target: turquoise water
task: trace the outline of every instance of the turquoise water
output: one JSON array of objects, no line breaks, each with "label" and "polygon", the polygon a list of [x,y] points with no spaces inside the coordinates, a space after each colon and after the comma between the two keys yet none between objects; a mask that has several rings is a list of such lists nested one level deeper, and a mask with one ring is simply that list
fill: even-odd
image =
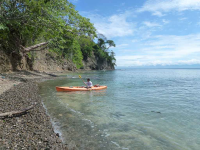
[{"label": "turquoise water", "polygon": [[56,92],[55,86],[72,86],[83,85],[77,74],[73,74],[63,75],[64,78],[44,82],[40,84],[40,91],[45,106],[52,119],[56,128],[62,135],[64,141],[73,147],[75,142],[77,149],[97,149],[101,150],[118,149],[141,150],[200,150],[200,69],[123,69],[113,71],[94,71],[81,73],[83,78],[90,78],[94,84],[108,85],[106,90],[99,91],[77,92]]}]

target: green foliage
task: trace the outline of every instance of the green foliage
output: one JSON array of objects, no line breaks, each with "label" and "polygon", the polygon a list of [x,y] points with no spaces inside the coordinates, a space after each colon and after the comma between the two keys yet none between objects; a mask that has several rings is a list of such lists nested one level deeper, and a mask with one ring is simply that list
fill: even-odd
[{"label": "green foliage", "polygon": [[108,62],[112,67],[113,69],[116,65],[115,53],[112,51],[111,50],[109,57],[108,58]]},{"label": "green foliage", "polygon": [[99,38],[98,41],[98,43],[97,43],[100,48],[104,51],[109,51],[107,50],[111,47],[115,47],[115,45],[114,41],[110,40],[102,39],[104,38]]},{"label": "green foliage", "polygon": [[[73,39],[75,36],[85,34],[95,37],[96,35],[96,30],[93,25],[93,24],[89,22],[89,19],[83,17],[77,12],[72,4],[65,0],[56,0],[52,1],[44,0],[30,0],[32,1],[27,0],[23,1],[15,0],[4,0],[0,4],[0,11],[1,9],[0,18],[1,23],[0,27],[0,31],[2,31],[5,33],[0,32],[0,41],[5,43],[5,37],[8,36],[7,40],[15,45],[19,45],[26,46],[31,45],[35,40],[41,36],[47,41],[52,40],[58,44],[62,46],[66,44],[65,38],[67,37]],[[4,30],[7,29],[7,31]]]},{"label": "green foliage", "polygon": [[107,43],[109,47],[107,48],[114,47],[116,46],[114,42],[115,41],[109,40],[107,40],[106,43]]},{"label": "green foliage", "polygon": [[[22,47],[26,47],[34,45],[45,41],[46,43],[48,40],[48,46],[50,51],[56,53],[60,57],[65,57],[71,58],[78,68],[83,67],[82,60],[86,60],[94,53],[97,58],[102,61],[106,61],[111,64],[114,64],[113,60],[115,60],[114,55],[109,55],[109,47],[115,47],[115,43],[111,40],[107,40],[105,36],[101,34],[96,35],[96,30],[94,26],[89,19],[82,16],[75,10],[75,6],[66,0],[10,0],[0,0],[0,46],[9,53],[15,52],[19,54],[23,51]],[[96,43],[93,41],[95,37],[98,37],[98,42]],[[28,58],[33,57],[32,53],[28,53]]]},{"label": "green foliage", "polygon": [[[109,48],[111,47],[115,47],[116,46],[114,42],[115,41],[109,40],[108,41],[105,37],[103,40],[103,38],[99,38],[97,44],[93,46],[96,58],[98,59],[99,63],[103,63],[103,62],[107,61],[108,64],[113,68],[114,68],[116,61],[115,57],[115,53],[113,51],[109,52]],[[100,36],[102,37],[102,35]]]},{"label": "green foliage", "polygon": [[28,53],[28,58],[31,59],[32,57],[31,52]]},{"label": "green foliage", "polygon": [[72,48],[72,52],[71,50],[72,56],[72,60],[74,64],[75,64],[78,69],[81,69],[79,68],[83,67],[82,61],[83,59],[83,57],[80,46],[77,40],[76,39],[73,43]]},{"label": "green foliage", "polygon": [[78,40],[81,47],[81,49],[83,56],[84,60],[87,60],[88,57],[92,57],[91,56],[93,49],[94,44],[95,44],[90,37],[86,36],[80,36],[79,40]]}]

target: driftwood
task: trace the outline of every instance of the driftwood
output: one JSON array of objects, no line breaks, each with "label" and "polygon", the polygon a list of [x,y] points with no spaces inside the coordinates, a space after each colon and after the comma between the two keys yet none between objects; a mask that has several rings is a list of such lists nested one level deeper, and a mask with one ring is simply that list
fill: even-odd
[{"label": "driftwood", "polygon": [[0,114],[0,118],[5,118],[10,117],[17,116],[21,115],[25,113],[29,110],[33,109],[36,105],[37,103],[32,104],[34,105],[29,106],[26,108],[22,109],[18,111],[14,111],[3,113]]},{"label": "driftwood", "polygon": [[30,51],[41,51],[46,50],[48,46],[44,46],[46,47],[43,47],[37,50],[34,49]]},{"label": "driftwood", "polygon": [[48,44],[50,42],[42,42],[44,43],[40,43],[26,48],[21,45],[21,46],[26,54],[27,51],[28,52],[29,52],[37,48]]}]

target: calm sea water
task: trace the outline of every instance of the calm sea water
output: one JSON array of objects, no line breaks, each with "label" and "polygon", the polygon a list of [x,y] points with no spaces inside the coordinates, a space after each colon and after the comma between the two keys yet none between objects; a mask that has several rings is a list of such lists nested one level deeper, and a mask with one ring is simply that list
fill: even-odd
[{"label": "calm sea water", "polygon": [[100,91],[76,92],[56,92],[55,86],[72,86],[83,85],[82,81],[78,78],[78,74],[71,74],[63,75],[64,78],[44,82],[40,84],[40,92],[45,106],[58,132],[60,132],[64,141],[72,148],[75,142],[77,149],[111,150],[115,149],[144,150],[200,150],[200,69],[122,69],[113,71],[94,71],[80,73],[84,79],[89,77],[94,84],[107,85],[108,89]]}]

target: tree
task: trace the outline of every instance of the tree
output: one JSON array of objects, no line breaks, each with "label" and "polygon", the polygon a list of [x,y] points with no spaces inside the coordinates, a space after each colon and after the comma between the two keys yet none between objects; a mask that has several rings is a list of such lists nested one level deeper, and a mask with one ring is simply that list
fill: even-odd
[{"label": "tree", "polygon": [[96,35],[96,30],[93,25],[93,24],[89,22],[89,19],[83,17],[77,12],[72,4],[65,0],[52,0],[54,1],[46,0],[40,0],[42,1],[34,0],[30,0],[32,1],[26,0],[22,1],[18,0],[4,0],[0,4],[0,11],[1,9],[0,18],[1,23],[0,26],[0,41],[3,47],[8,50],[12,52],[13,51],[19,52],[22,47],[30,46],[37,43],[39,39],[46,42],[51,46],[60,47],[62,50],[70,40],[71,45],[73,40],[77,36],[84,34],[86,34],[94,38]]},{"label": "tree", "polygon": [[[82,16],[75,10],[75,6],[66,0],[1,0],[0,5],[0,48],[4,50],[9,55],[16,54],[13,56],[21,56],[17,58],[23,59],[21,58],[24,57],[29,58],[27,54],[32,51],[38,51],[43,50],[46,48],[62,57],[67,58],[66,56],[72,54],[72,61],[76,64],[77,68],[82,67],[82,59],[86,59],[91,56],[93,51],[99,59],[103,61],[109,57],[108,49],[116,45],[112,40],[108,40],[103,34],[96,34],[96,30],[94,26],[89,19]],[[99,42],[95,43],[93,40],[97,37]]]},{"label": "tree", "polygon": [[111,47],[115,47],[116,46],[113,40],[108,40],[105,42],[109,45],[107,49],[109,49]]},{"label": "tree", "polygon": [[115,63],[116,61],[114,52],[112,51],[111,51],[109,56],[109,49],[110,47],[114,47],[116,46],[113,40],[107,40],[107,39],[104,35],[100,34],[98,34],[99,40],[98,38],[97,44],[93,46],[96,58],[97,58],[99,64],[102,64],[106,62],[106,64],[109,64],[113,69],[115,65]]},{"label": "tree", "polygon": [[115,47],[116,46],[113,40],[106,40],[108,39],[105,40],[101,38],[99,38],[98,41],[98,46],[104,51],[108,51],[110,47]]},{"label": "tree", "polygon": [[78,69],[80,69],[82,66],[83,68],[83,66],[82,62],[83,58],[80,46],[77,40],[74,40],[71,51],[72,60],[74,64],[75,64]]},{"label": "tree", "polygon": [[91,38],[87,36],[80,36],[78,40],[79,43],[81,47],[81,49],[83,56],[84,60],[88,60],[86,59],[91,56],[93,49],[94,44],[95,44]]}]

